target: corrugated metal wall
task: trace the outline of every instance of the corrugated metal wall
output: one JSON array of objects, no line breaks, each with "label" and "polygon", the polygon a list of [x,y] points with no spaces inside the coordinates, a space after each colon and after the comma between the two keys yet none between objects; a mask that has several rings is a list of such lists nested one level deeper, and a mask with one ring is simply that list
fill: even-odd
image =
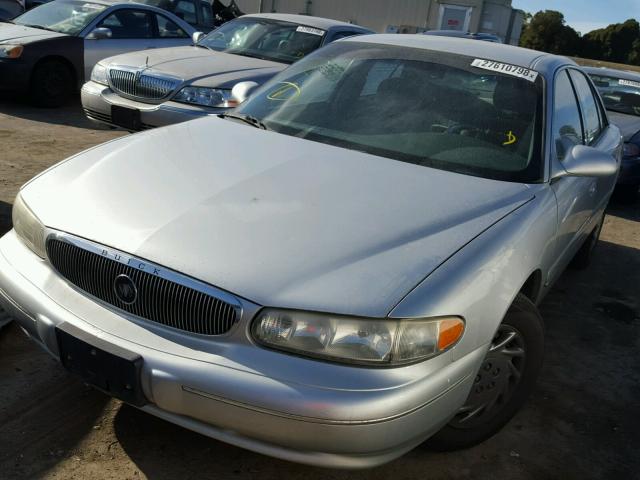
[{"label": "corrugated metal wall", "polygon": [[401,33],[413,33],[428,29],[442,29],[441,21],[442,5],[471,6],[469,30],[474,32],[481,31],[495,33],[509,42],[508,34],[512,33],[512,42],[517,43],[522,23],[520,16],[512,14],[511,0],[310,0],[236,0],[239,7],[246,13],[254,13],[259,11],[262,5],[262,12],[297,13],[307,14],[351,22],[370,28],[377,32],[388,32],[390,27]]},{"label": "corrugated metal wall", "polygon": [[[430,6],[433,0],[314,0],[310,3],[306,0],[262,0],[263,12],[270,12],[274,9],[281,13],[308,13],[313,15],[347,21],[367,27],[379,32],[384,32],[389,25],[398,26],[410,26],[424,28],[428,28]],[[236,0],[239,7],[247,13],[258,12],[260,0]]]}]

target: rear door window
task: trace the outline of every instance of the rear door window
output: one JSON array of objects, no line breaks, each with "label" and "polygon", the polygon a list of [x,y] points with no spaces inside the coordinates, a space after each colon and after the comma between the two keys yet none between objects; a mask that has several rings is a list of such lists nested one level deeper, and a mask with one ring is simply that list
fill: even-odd
[{"label": "rear door window", "polygon": [[213,28],[215,25],[212,9],[210,4],[206,2],[201,2],[202,22],[203,26],[209,28]]},{"label": "rear door window", "polygon": [[197,24],[197,18],[196,7],[193,1],[187,0],[180,0],[175,3],[174,12],[177,16],[181,18],[185,21],[191,24]]},{"label": "rear door window", "polygon": [[157,19],[158,29],[158,34],[160,38],[186,38],[188,37],[187,33],[183,30],[174,22],[169,19],[163,15],[156,15]]},{"label": "rear door window", "polygon": [[149,12],[130,9],[121,9],[106,17],[97,27],[105,27],[110,29],[112,33],[111,39],[138,39],[153,38],[153,33],[154,27],[152,14]]},{"label": "rear door window", "polygon": [[582,113],[582,117],[584,122],[584,132],[586,144],[591,145],[597,140],[602,130],[602,124],[597,101],[594,96],[594,93],[584,74],[575,70],[571,69],[570,76],[575,88],[579,101]]}]

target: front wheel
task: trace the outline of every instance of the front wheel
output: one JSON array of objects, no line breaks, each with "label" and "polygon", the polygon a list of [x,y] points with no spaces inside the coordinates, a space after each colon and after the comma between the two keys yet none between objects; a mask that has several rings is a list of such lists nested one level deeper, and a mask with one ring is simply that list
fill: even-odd
[{"label": "front wheel", "polygon": [[475,378],[471,391],[465,403],[445,427],[426,442],[428,447],[441,451],[456,450],[473,446],[489,438],[499,431],[515,414],[523,406],[534,386],[542,365],[544,349],[543,321],[535,305],[524,295],[518,294],[494,336],[488,351]]},{"label": "front wheel", "polygon": [[57,60],[46,60],[36,66],[33,72],[31,80],[31,98],[37,106],[44,107],[58,107],[64,105],[69,99],[74,88],[74,80],[73,75],[69,68],[63,63]]}]

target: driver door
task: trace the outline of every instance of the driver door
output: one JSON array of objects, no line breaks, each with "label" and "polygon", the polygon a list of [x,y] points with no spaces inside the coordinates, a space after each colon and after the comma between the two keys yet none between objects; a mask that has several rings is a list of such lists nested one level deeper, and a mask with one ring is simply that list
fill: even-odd
[{"label": "driver door", "polygon": [[112,33],[111,38],[98,39],[84,38],[84,70],[85,80],[89,79],[93,68],[96,63],[105,58],[123,53],[157,47],[154,39],[157,28],[155,14],[149,11],[129,8],[121,8],[112,12],[97,24],[96,28],[104,27],[110,29]]},{"label": "driver door", "polygon": [[[608,127],[592,89],[583,74],[573,69],[567,69],[556,75],[553,123],[553,154],[560,165],[572,147],[576,145],[587,145],[601,150],[614,156],[616,144],[608,145],[606,132]],[[595,217],[602,214],[606,201],[615,181],[615,176],[599,178],[589,177],[566,176],[558,178],[551,184],[557,200],[558,225],[555,243],[556,261],[549,273],[549,280],[553,281],[563,270],[573,257],[593,228]]]}]

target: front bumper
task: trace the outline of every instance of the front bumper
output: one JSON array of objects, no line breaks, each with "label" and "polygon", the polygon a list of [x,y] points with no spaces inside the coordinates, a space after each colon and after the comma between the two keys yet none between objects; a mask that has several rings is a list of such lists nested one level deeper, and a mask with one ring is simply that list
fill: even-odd
[{"label": "front bumper", "polygon": [[[216,345],[208,352],[180,341],[180,336],[137,323],[87,297],[70,286],[43,261],[33,254],[11,231],[0,240],[0,302],[30,336],[52,355],[58,357],[55,327],[65,322],[83,331],[86,335],[138,354],[143,358],[141,385],[149,403],[141,409],[159,417],[216,439],[274,457],[318,466],[341,468],[366,468],[388,462],[410,450],[440,429],[464,402],[487,347],[483,346],[455,361],[446,354],[421,364],[395,369],[363,369],[333,365],[264,350],[250,344],[237,351],[228,346]],[[352,382],[340,385],[346,373],[355,375]],[[277,376],[269,370],[279,363]],[[242,320],[236,332],[244,334]],[[389,386],[380,389],[381,380]]]},{"label": "front bumper", "polygon": [[141,130],[169,125],[223,112],[228,109],[215,109],[169,101],[159,104],[151,104],[140,102],[122,97],[115,93],[110,88],[92,81],[83,84],[81,91],[81,99],[85,115],[91,120],[95,122],[115,127],[127,128],[113,122],[110,108],[114,105],[140,111]]},{"label": "front bumper", "polygon": [[28,90],[30,81],[31,65],[27,63],[22,59],[0,59],[0,91],[23,92]]}]

